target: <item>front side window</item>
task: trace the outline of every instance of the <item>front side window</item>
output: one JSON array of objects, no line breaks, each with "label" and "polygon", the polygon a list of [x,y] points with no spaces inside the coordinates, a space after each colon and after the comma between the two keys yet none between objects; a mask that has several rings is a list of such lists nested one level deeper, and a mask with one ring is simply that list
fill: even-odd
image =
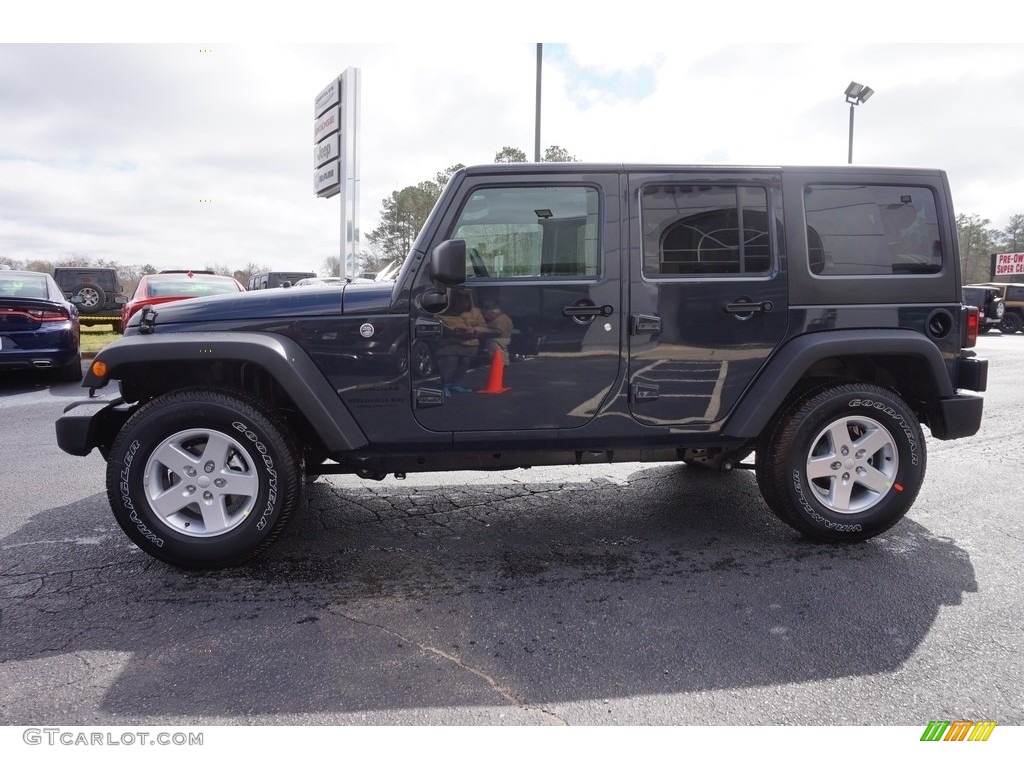
[{"label": "front side window", "polygon": [[646,277],[754,275],[768,274],[771,267],[771,237],[768,225],[767,195],[765,188],[698,184],[649,185],[643,189],[641,199],[641,219],[643,231],[643,272]]},{"label": "front side window", "polygon": [[942,270],[942,256],[936,204],[932,190],[922,187],[870,185],[822,185],[806,186],[804,196],[808,243],[808,258],[812,273],[824,276],[888,275],[897,274],[932,274]]},{"label": "front side window", "polygon": [[599,244],[599,196],[596,189],[588,187],[497,187],[477,189],[465,204],[448,238],[465,240],[467,248],[467,280],[522,278],[594,278],[600,275]]}]

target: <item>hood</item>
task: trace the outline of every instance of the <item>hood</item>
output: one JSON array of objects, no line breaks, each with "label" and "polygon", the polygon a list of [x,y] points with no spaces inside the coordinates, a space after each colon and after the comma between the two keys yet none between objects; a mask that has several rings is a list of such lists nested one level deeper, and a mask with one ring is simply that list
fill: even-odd
[{"label": "hood", "polygon": [[[154,304],[157,326],[182,323],[199,324],[308,317],[323,317],[345,313],[361,313],[385,312],[390,305],[393,283],[381,284],[359,284],[314,285],[261,290],[176,301],[164,305]],[[141,309],[131,318],[130,327],[138,326]]]}]

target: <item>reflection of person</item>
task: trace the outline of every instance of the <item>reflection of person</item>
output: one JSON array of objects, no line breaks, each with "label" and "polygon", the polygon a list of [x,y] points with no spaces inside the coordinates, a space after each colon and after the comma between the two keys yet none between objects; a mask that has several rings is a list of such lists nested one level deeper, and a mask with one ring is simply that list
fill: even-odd
[{"label": "reflection of person", "polygon": [[481,306],[482,314],[486,322],[486,350],[488,358],[492,357],[495,350],[500,350],[505,365],[509,365],[509,348],[513,327],[513,323],[511,319],[501,308],[497,301],[493,298],[483,299]]},{"label": "reflection of person", "polygon": [[438,317],[443,327],[442,339],[435,352],[437,365],[445,393],[472,392],[470,388],[463,385],[462,380],[468,370],[470,363],[477,355],[480,345],[479,337],[488,328],[482,312],[473,305],[471,294],[463,289],[452,289],[448,308]]}]

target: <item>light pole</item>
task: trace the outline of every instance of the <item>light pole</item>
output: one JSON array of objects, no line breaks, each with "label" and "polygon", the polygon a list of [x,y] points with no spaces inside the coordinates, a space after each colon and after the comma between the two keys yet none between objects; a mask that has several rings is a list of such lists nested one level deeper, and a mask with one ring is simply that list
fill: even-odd
[{"label": "light pole", "polygon": [[539,163],[540,159],[541,127],[541,92],[542,70],[542,44],[538,42],[536,54],[537,58],[536,67],[536,100],[535,123],[535,152],[534,161]]},{"label": "light pole", "polygon": [[852,81],[845,92],[846,100],[850,105],[849,136],[848,163],[852,165],[853,147],[854,119],[854,109],[856,105],[863,104],[873,95],[874,91],[869,87]]}]

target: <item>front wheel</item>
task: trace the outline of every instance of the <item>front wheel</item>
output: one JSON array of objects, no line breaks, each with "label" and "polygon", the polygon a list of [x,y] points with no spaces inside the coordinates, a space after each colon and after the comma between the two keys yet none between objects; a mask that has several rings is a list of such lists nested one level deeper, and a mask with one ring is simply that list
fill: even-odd
[{"label": "front wheel", "polygon": [[811,539],[827,542],[863,541],[889,529],[903,517],[915,499],[923,481],[926,463],[925,443],[919,423],[910,408],[892,391],[868,384],[826,384],[809,390],[783,407],[773,428],[767,429],[757,449],[757,480],[768,507],[782,520]]},{"label": "front wheel", "polygon": [[126,423],[112,445],[108,460],[107,477],[108,498],[119,525],[140,548],[160,560],[185,568],[216,568],[237,564],[265,550],[283,530],[302,495],[301,462],[288,429],[262,402],[240,392],[190,388],[166,394],[141,407]]}]

